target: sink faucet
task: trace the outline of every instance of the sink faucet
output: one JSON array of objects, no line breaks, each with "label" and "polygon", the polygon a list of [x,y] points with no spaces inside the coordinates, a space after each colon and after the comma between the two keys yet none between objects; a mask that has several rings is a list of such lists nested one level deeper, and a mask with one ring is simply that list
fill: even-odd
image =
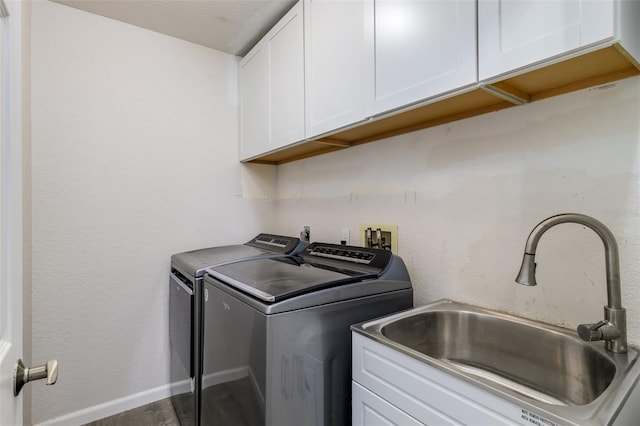
[{"label": "sink faucet", "polygon": [[608,351],[616,353],[627,353],[626,312],[621,303],[620,273],[617,243],[613,234],[603,223],[591,217],[580,214],[568,213],[549,217],[538,224],[531,232],[526,242],[525,251],[521,268],[516,279],[517,283],[530,286],[536,286],[535,271],[535,254],[538,243],[543,234],[550,228],[561,223],[574,223],[584,225],[597,233],[604,243],[606,267],[607,296],[608,300],[607,304],[604,308],[604,320],[591,324],[582,324],[578,326],[577,331],[580,337],[586,341],[605,340],[605,347]]}]

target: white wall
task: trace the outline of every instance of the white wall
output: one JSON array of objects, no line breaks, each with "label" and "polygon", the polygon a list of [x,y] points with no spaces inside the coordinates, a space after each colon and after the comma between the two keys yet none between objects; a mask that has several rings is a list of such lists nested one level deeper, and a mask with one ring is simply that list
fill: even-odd
[{"label": "white wall", "polygon": [[168,384],[168,273],[171,254],[200,247],[244,241],[260,231],[268,231],[274,208],[270,201],[242,200],[237,147],[237,59],[232,56],[47,1],[33,3],[32,28],[32,192],[33,259],[32,296],[33,363],[57,357],[61,372],[56,386],[33,383],[33,423],[37,423],[150,390],[161,389]]},{"label": "white wall", "polygon": [[399,253],[408,265],[415,289],[415,304],[419,305],[446,298],[515,313],[523,316],[571,326],[601,319],[606,298],[603,246],[594,232],[577,225],[560,225],[547,232],[538,245],[538,287],[525,287],[513,283],[521,262],[526,237],[538,222],[556,213],[579,212],[601,219],[617,237],[621,260],[623,305],[628,309],[629,342],[640,345],[640,222],[640,77],[618,82],[615,87],[586,90],[321,156],[279,166],[277,172],[277,231],[288,234],[298,229],[302,222],[311,226],[312,240],[339,242],[341,227],[349,227],[355,245],[360,222],[399,224]]},{"label": "white wall", "polygon": [[527,288],[513,284],[527,235],[537,222],[555,213],[573,211],[593,215],[607,224],[618,238],[622,265],[623,303],[628,309],[629,341],[640,346],[639,272],[640,238],[640,78],[621,81],[613,88],[583,91],[277,167],[275,197],[270,187],[275,168],[252,168],[245,186],[259,197],[273,197],[277,201],[241,199],[241,167],[237,162],[236,58],[221,53],[50,2],[36,1],[33,5],[32,38],[32,303],[33,363],[58,358],[61,378],[54,387],[33,383],[33,423],[58,419],[60,424],[73,424],[74,413],[156,389],[164,389],[168,382],[167,299],[166,285],[170,254],[184,250],[245,240],[261,230],[296,235],[303,225],[311,225],[313,241],[338,241],[341,227],[350,227],[354,244],[360,222],[398,223],[400,254],[408,264],[416,292],[416,305],[447,297],[568,326],[600,319],[606,299],[602,247],[595,234],[578,226],[562,225],[548,232],[538,247],[538,287]]}]

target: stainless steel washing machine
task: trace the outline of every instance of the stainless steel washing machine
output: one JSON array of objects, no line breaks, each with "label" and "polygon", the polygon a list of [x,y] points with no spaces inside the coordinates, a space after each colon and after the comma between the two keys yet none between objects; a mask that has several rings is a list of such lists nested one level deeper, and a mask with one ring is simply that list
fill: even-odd
[{"label": "stainless steel washing machine", "polygon": [[267,259],[254,259],[207,269],[204,280],[203,323],[203,366],[201,382],[201,419],[203,425],[256,426],[350,425],[351,365],[350,325],[409,308],[413,306],[413,293],[408,273],[402,260],[388,251],[313,242],[298,255]]},{"label": "stainless steel washing machine", "polygon": [[230,263],[246,258],[280,256],[296,252],[308,246],[297,238],[267,234],[260,234],[244,244],[222,246],[191,251],[173,255],[171,259],[169,312],[169,331],[171,355],[170,366],[171,392],[174,408],[182,425],[198,425],[200,380],[201,374],[201,316],[202,284],[205,268]]}]

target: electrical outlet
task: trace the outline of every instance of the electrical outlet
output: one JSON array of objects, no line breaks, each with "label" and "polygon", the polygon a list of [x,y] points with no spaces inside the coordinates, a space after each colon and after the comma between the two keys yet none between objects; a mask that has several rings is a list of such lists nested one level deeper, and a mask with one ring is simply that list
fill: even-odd
[{"label": "electrical outlet", "polygon": [[350,232],[349,228],[342,228],[341,231],[341,236],[340,243],[343,245],[350,245]]},{"label": "electrical outlet", "polygon": [[378,224],[366,223],[360,225],[360,243],[362,247],[380,248],[392,251],[394,254],[398,254],[398,226],[390,224]]}]

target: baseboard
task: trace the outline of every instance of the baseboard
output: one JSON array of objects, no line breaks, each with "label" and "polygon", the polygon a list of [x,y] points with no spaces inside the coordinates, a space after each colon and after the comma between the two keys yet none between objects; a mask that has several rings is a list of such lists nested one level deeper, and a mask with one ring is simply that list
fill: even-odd
[{"label": "baseboard", "polygon": [[249,368],[245,366],[244,367],[240,367],[217,372],[203,376],[202,383],[203,389],[222,383],[234,381],[249,376]]},{"label": "baseboard", "polygon": [[167,398],[171,396],[171,385],[165,385],[122,398],[110,401],[87,408],[36,424],[35,426],[79,426],[91,422],[157,401]]}]

